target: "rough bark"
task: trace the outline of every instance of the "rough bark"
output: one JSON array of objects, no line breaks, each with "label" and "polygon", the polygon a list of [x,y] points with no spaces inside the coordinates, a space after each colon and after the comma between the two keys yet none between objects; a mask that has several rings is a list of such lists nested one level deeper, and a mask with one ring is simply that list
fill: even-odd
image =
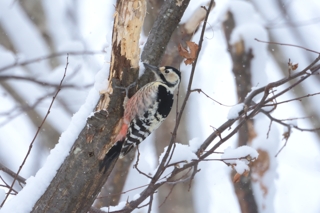
[{"label": "rough bark", "polygon": [[145,0],[132,0],[134,1],[119,0],[117,3],[112,37],[113,46],[111,60],[109,80],[109,86],[107,92],[103,93],[97,107],[97,111],[94,115],[88,119],[86,124],[70,151],[69,155],[59,169],[56,175],[45,192],[35,205],[32,212],[66,212],[70,213],[74,212],[79,213],[88,211],[104,183],[105,183],[116,161],[111,162],[111,165],[106,173],[99,172],[99,164],[98,155],[106,143],[110,143],[110,139],[123,112],[122,105],[124,96],[121,90],[117,89],[112,89],[113,84],[121,85],[125,86],[137,78],[138,72],[139,50],[139,38],[143,21],[145,14]]},{"label": "rough bark", "polygon": [[[165,1],[160,10],[159,15],[155,21],[149,35],[143,51],[141,55],[141,61],[147,62],[153,65],[158,65],[165,51],[165,47],[166,47],[170,39],[172,34],[177,27],[185,10],[189,4],[190,0],[185,0],[178,4],[176,0],[169,1]],[[153,78],[153,74],[147,73],[139,79],[139,85],[140,87],[151,81]]]},{"label": "rough bark", "polygon": [[[228,44],[228,50],[232,59],[232,70],[234,74],[237,91],[238,100],[242,102],[250,91],[252,86],[251,83],[251,61],[253,57],[251,50],[247,51],[245,49],[245,45],[243,41],[238,42],[232,46],[230,43],[230,38],[231,34],[235,27],[235,21],[231,12],[227,12],[227,19],[223,22],[223,26],[225,34],[226,39]],[[234,187],[235,191],[242,213],[253,213],[257,212],[257,205],[255,201],[253,192],[251,186],[251,181],[250,177],[241,176],[239,183],[234,183]],[[238,136],[238,140],[237,145],[240,146],[246,145],[251,139],[250,135],[252,134],[253,128],[249,128],[253,126],[253,120],[249,120],[239,129]],[[236,173],[232,172],[232,177]]]}]

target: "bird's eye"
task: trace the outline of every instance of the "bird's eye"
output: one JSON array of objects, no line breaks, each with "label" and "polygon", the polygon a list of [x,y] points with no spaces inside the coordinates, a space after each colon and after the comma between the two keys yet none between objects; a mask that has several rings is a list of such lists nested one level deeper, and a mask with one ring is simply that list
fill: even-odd
[{"label": "bird's eye", "polygon": [[165,73],[169,73],[169,71],[167,70],[165,70]]}]

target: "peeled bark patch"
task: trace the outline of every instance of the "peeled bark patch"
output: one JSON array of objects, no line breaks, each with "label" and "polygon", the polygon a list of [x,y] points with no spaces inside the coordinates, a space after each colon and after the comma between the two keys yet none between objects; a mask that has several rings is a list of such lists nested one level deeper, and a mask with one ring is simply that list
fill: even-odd
[{"label": "peeled bark patch", "polygon": [[146,0],[134,0],[132,1],[122,0],[118,2],[114,16],[114,21],[112,41],[112,48],[108,89],[104,97],[100,101],[97,107],[97,111],[107,108],[109,103],[109,95],[113,93],[112,84],[112,79],[115,78],[119,80],[120,82],[127,81],[131,82],[135,80],[138,74],[140,54],[139,43],[140,35],[143,24],[146,11]]}]

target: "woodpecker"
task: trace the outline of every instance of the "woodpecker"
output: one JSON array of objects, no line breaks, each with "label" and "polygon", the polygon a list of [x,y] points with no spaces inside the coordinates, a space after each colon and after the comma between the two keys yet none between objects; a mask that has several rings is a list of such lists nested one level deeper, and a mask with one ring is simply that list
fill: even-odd
[{"label": "woodpecker", "polygon": [[117,157],[122,158],[134,147],[138,145],[155,130],[157,129],[166,118],[170,112],[173,104],[174,96],[174,92],[180,83],[181,77],[181,73],[178,69],[169,66],[159,67],[154,66],[144,63],[145,67],[151,70],[155,73],[156,80],[147,84],[135,93],[131,98],[124,101],[124,113],[120,130],[115,139],[116,143],[114,145],[108,152],[100,164],[100,171],[104,167],[106,172],[109,166],[109,161]]}]

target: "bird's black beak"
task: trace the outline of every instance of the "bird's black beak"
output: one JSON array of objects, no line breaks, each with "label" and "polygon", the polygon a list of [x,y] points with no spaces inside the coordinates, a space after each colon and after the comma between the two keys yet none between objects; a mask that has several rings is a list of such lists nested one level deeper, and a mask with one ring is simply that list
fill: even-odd
[{"label": "bird's black beak", "polygon": [[161,73],[159,68],[155,66],[145,63],[143,63],[146,69],[147,68],[151,70],[157,74],[157,75],[161,75],[159,74]]}]

